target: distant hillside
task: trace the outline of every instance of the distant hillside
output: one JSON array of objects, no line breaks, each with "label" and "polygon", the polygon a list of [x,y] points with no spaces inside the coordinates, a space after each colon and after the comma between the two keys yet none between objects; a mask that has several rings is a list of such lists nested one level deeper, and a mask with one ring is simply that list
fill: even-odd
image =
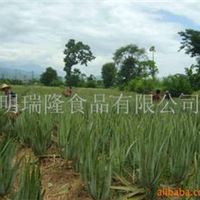
[{"label": "distant hillside", "polygon": [[[37,79],[39,79],[41,74],[45,71],[46,67],[42,67],[39,65],[31,62],[27,62],[25,61],[21,63],[19,63],[12,61],[6,62],[8,61],[1,61],[0,59],[0,79],[4,78],[5,80],[6,78],[10,79],[27,80],[31,80],[32,78]],[[64,72],[62,67],[59,68],[61,69],[57,69],[58,76],[62,77],[63,81],[64,80],[65,72]],[[101,76],[99,75],[100,76],[96,76],[96,78],[97,80],[101,80]]]},{"label": "distant hillside", "polygon": [[0,78],[3,79],[7,79],[5,78],[11,79],[26,80],[31,80],[33,78],[38,79],[40,75],[39,73],[36,73],[32,71],[27,71],[19,69],[5,68],[0,67]]}]

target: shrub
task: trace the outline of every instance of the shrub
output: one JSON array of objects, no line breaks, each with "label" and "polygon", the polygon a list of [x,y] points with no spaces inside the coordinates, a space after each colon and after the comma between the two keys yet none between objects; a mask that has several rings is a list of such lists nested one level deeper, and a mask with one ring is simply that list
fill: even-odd
[{"label": "shrub", "polygon": [[131,80],[128,84],[128,90],[140,93],[148,93],[156,89],[161,86],[158,84],[160,84],[158,80],[154,79],[146,79],[139,78]]},{"label": "shrub", "polygon": [[165,78],[164,78],[163,82],[164,88],[170,92],[172,96],[176,96],[174,97],[180,96],[181,93],[187,94],[191,94],[193,90],[192,89],[191,85],[188,79],[185,75],[177,74],[178,75],[169,76]]},{"label": "shrub", "polygon": [[97,86],[96,81],[94,80],[88,80],[86,86],[86,87],[91,88],[96,88]]}]

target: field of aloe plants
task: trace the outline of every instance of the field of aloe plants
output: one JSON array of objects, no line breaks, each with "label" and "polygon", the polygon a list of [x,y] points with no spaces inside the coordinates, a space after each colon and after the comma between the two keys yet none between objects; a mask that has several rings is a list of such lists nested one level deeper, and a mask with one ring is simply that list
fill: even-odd
[{"label": "field of aloe plants", "polygon": [[[10,120],[8,115],[1,112],[0,121],[1,142],[0,145],[0,197],[7,199],[22,200],[35,200],[44,199],[44,191],[41,184],[42,177],[40,171],[40,165],[44,157],[51,156],[50,148],[54,147],[56,154],[65,160],[73,162],[73,168],[80,176],[91,199],[98,200],[138,200],[142,199],[151,200],[157,200],[157,190],[161,188],[167,188],[200,189],[200,115],[187,112],[163,114],[140,113],[136,115],[130,112],[129,114],[117,113],[113,110],[107,113],[90,113],[90,103],[93,99],[93,94],[120,95],[119,91],[111,90],[89,89],[75,89],[78,94],[88,100],[84,105],[85,113],[77,113],[71,114],[68,104],[69,98],[63,97],[66,104],[64,108],[64,113],[60,114],[29,113],[24,111],[16,118],[14,123]],[[61,94],[62,88],[32,87],[27,87],[17,87],[13,89],[18,93],[20,103],[22,103],[22,96],[35,93],[41,95],[53,93]],[[16,160],[17,147],[23,148],[31,148],[34,154],[34,158],[30,156],[26,156]],[[134,106],[134,98],[131,102],[130,106]],[[199,199],[199,197],[191,197],[187,199]],[[134,94],[126,93],[124,94],[134,96]]]}]

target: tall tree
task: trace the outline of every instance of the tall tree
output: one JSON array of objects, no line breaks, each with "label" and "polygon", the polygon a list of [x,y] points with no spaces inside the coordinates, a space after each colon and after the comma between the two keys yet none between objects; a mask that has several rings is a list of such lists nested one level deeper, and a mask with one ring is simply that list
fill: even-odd
[{"label": "tall tree", "polygon": [[47,86],[50,86],[54,84],[52,83],[58,80],[58,78],[57,74],[56,69],[55,71],[52,67],[48,67],[45,72],[41,74],[40,81],[42,83]]},{"label": "tall tree", "polygon": [[109,87],[113,86],[116,78],[117,70],[114,63],[107,63],[103,65],[102,70],[102,77],[104,85],[104,86],[108,88]]},{"label": "tall tree", "polygon": [[199,64],[200,60],[197,64],[192,64],[190,67],[186,68],[185,67],[185,72],[189,80],[191,85],[194,90],[199,90],[200,86],[200,62]]},{"label": "tall tree", "polygon": [[152,51],[152,61],[154,61],[154,56],[156,51],[155,46],[151,46],[149,50],[151,53]]},{"label": "tall tree", "polygon": [[145,55],[145,50],[144,48],[140,48],[136,45],[132,44],[129,44],[129,45],[122,47],[116,50],[115,54],[114,52],[114,56],[113,58],[114,62],[118,65],[123,63],[126,59],[132,57],[130,58],[135,58],[136,61],[143,60],[147,58],[146,53]]},{"label": "tall tree", "polygon": [[194,64],[188,68],[184,69],[186,70],[186,74],[188,77],[193,88],[193,89],[197,90],[200,89],[200,31],[195,30],[191,29],[187,29],[184,31],[179,32],[179,34],[181,37],[182,38],[180,50],[184,49],[186,54],[188,54],[192,57],[196,57],[197,62],[198,63],[194,65]]},{"label": "tall tree", "polygon": [[187,29],[184,31],[179,32],[179,34],[181,37],[182,38],[180,50],[184,49],[186,53],[187,54],[188,54],[192,57],[199,57],[200,55],[200,31],[198,31],[191,29]]},{"label": "tall tree", "polygon": [[146,71],[147,76],[151,76],[153,79],[157,76],[156,75],[159,71],[157,66],[155,62],[156,61],[151,60],[147,60],[147,61],[142,62],[145,67],[143,68],[146,69],[147,73]]},{"label": "tall tree", "polygon": [[76,87],[78,86],[82,86],[84,84],[86,77],[85,78],[86,75],[81,73],[81,71],[80,70],[75,68],[71,73],[71,84]]},{"label": "tall tree", "polygon": [[148,58],[145,52],[145,50],[144,48],[140,48],[136,45],[132,44],[129,44],[129,45],[122,47],[116,50],[116,51],[113,58],[115,63],[119,68],[119,74],[118,72],[119,77],[118,77],[120,82],[122,83],[126,83],[132,79],[138,77],[148,76],[147,75],[147,70],[148,66],[146,61],[148,61]]},{"label": "tall tree", "polygon": [[85,44],[80,41],[76,42],[74,39],[70,39],[66,45],[65,44],[64,56],[65,54],[64,61],[65,65],[64,70],[66,73],[66,82],[70,87],[71,85],[71,74],[72,68],[73,66],[78,64],[87,66],[88,62],[92,61],[95,58],[92,53],[89,46]]}]

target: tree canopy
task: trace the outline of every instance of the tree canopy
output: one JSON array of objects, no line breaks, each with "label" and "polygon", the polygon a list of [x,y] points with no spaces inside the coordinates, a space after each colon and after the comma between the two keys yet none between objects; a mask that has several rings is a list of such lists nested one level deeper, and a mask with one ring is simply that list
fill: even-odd
[{"label": "tree canopy", "polygon": [[154,61],[149,60],[149,59],[144,48],[139,48],[137,45],[131,44],[128,45],[120,48],[115,51],[113,59],[115,63],[119,68],[118,76],[119,82],[125,84],[129,82],[132,79],[140,77],[146,77],[150,75],[154,78],[156,74],[158,71],[158,69]]},{"label": "tree canopy", "polygon": [[103,83],[105,87],[109,87],[113,86],[116,78],[117,70],[114,63],[110,62],[112,63],[107,63],[103,65],[102,70],[102,75]]},{"label": "tree canopy", "polygon": [[113,58],[114,62],[118,65],[118,64],[122,64],[125,60],[131,57],[131,58],[135,58],[135,60],[139,60],[143,59],[142,60],[146,58],[145,51],[145,49],[144,48],[140,48],[136,45],[132,44],[129,44],[129,45],[122,47],[116,50],[115,54],[114,52],[114,56]]},{"label": "tree canopy", "polygon": [[187,29],[184,31],[179,32],[179,36],[180,35],[182,39],[181,43],[180,50],[184,49],[186,54],[188,54],[192,57],[196,57],[197,63],[198,64],[194,64],[189,67],[185,68],[186,74],[188,76],[190,83],[194,90],[198,90],[200,87],[200,31],[195,30],[191,29]]},{"label": "tree canopy", "polygon": [[195,30],[191,29],[187,29],[184,31],[179,32],[179,34],[181,37],[182,38],[180,50],[184,49],[186,53],[187,54],[188,54],[192,57],[199,57],[200,55],[200,31]]},{"label": "tree canopy", "polygon": [[92,61],[95,58],[92,53],[89,46],[80,41],[76,42],[74,39],[70,39],[66,45],[65,44],[64,56],[65,54],[64,61],[65,65],[64,70],[66,73],[66,80],[67,84],[71,86],[71,74],[72,66],[76,65],[78,64],[87,66],[88,62]]},{"label": "tree canopy", "polygon": [[42,83],[47,86],[51,86],[55,84],[54,83],[58,81],[58,76],[56,70],[55,71],[52,67],[48,67],[45,72],[41,74],[40,81]]}]

